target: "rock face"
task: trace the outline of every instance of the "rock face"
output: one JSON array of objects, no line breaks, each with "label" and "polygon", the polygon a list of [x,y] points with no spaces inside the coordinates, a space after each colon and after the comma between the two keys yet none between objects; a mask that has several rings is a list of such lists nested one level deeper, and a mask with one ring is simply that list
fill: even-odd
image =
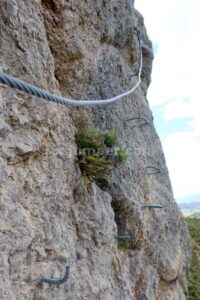
[{"label": "rock face", "polygon": [[[0,52],[1,66],[3,71],[58,94],[79,99],[99,99],[112,97],[131,88],[138,81],[134,74],[138,72],[140,50],[134,27],[141,33],[143,59],[142,84],[134,93],[115,104],[84,109],[77,109],[46,102],[40,99],[1,85],[0,92],[0,208],[1,215],[0,222],[0,300],[30,299],[77,300],[81,299],[118,300],[184,300],[187,287],[187,274],[190,262],[190,241],[186,225],[174,200],[166,165],[160,142],[155,130],[152,116],[146,96],[150,80],[153,55],[150,41],[148,39],[141,15],[136,11],[132,0],[93,1],[63,0],[0,0]],[[90,124],[103,130],[116,129],[121,144],[128,149],[129,159],[127,163],[115,169],[112,177],[103,190],[93,183],[88,190],[81,181],[81,174],[76,162],[75,125],[73,119],[86,113],[90,120]],[[58,278],[63,276],[66,265],[70,265],[70,275],[66,284],[57,286],[39,283],[37,279],[40,275]],[[135,241],[130,242],[132,250],[127,252],[117,248],[116,233],[130,234],[134,226],[136,233]],[[141,116],[150,121],[150,125],[142,128],[136,127],[125,119]],[[153,203],[163,205],[163,209],[142,209],[143,205]],[[161,173],[151,175],[146,167],[152,165],[160,167]]]}]

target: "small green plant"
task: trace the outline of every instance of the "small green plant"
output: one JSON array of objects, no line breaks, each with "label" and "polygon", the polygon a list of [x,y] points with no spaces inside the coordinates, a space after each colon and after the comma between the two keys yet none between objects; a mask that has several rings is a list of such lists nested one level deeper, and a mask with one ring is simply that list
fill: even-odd
[{"label": "small green plant", "polygon": [[120,240],[118,240],[118,249],[123,250],[121,251],[127,252],[131,250],[131,249],[130,245],[128,241]]},{"label": "small green plant", "polygon": [[120,163],[125,163],[128,159],[128,155],[127,151],[121,148],[122,149],[118,149],[117,151],[117,155],[116,158],[117,156],[117,161]]},{"label": "small green plant", "polygon": [[103,147],[104,139],[101,131],[97,130],[79,130],[79,131],[76,135],[76,142],[79,149],[93,149],[96,151],[100,148],[102,148]]},{"label": "small green plant", "polygon": [[112,168],[113,168],[112,161],[107,159],[103,156],[93,155],[83,155],[78,161],[80,168],[83,174],[90,179],[96,180],[97,181],[101,179],[108,179],[111,174]]},{"label": "small green plant", "polygon": [[88,116],[86,115],[81,115],[79,116],[74,119],[74,123],[76,127],[80,129],[81,128],[85,128],[87,126],[88,120]]},{"label": "small green plant", "polygon": [[113,130],[111,130],[107,132],[104,135],[104,142],[107,147],[111,148],[116,145],[117,145],[118,141],[118,137],[115,131]]}]

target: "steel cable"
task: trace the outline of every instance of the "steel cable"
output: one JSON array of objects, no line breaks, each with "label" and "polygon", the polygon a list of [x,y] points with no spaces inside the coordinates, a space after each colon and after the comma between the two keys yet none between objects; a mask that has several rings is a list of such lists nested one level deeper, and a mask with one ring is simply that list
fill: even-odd
[{"label": "steel cable", "polygon": [[85,106],[104,105],[112,103],[117,101],[123,98],[124,97],[129,95],[134,92],[141,82],[141,75],[143,63],[142,51],[140,39],[139,34],[139,32],[135,29],[138,38],[140,51],[140,65],[138,75],[138,80],[134,87],[128,91],[108,99],[97,100],[82,100],[66,98],[61,96],[55,95],[46,90],[37,87],[26,82],[9,75],[3,72],[0,72],[0,83],[10,86],[11,88],[15,88],[37,97],[42,98],[48,101],[54,102],[65,105],[80,106]]}]

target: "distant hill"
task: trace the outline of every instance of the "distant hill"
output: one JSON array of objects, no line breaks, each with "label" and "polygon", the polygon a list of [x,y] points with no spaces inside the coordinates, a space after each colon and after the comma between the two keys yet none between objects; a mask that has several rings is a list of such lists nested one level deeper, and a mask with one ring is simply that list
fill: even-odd
[{"label": "distant hill", "polygon": [[185,218],[186,217],[193,217],[200,218],[200,201],[196,201],[198,202],[193,202],[183,203],[179,204],[179,206]]},{"label": "distant hill", "polygon": [[196,201],[198,202],[193,202],[183,203],[179,204],[180,209],[183,210],[187,210],[200,209],[200,201]]}]

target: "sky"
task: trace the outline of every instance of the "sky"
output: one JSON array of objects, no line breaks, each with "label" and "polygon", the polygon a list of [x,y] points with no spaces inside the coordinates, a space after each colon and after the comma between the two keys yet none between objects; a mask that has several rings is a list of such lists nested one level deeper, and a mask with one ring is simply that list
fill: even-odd
[{"label": "sky", "polygon": [[155,125],[161,139],[172,183],[175,198],[179,203],[200,200],[200,0],[170,0],[166,1],[156,0],[135,0],[135,6],[143,15],[148,34],[152,42],[155,56],[153,65],[152,80],[147,96],[150,105],[153,112]]}]

